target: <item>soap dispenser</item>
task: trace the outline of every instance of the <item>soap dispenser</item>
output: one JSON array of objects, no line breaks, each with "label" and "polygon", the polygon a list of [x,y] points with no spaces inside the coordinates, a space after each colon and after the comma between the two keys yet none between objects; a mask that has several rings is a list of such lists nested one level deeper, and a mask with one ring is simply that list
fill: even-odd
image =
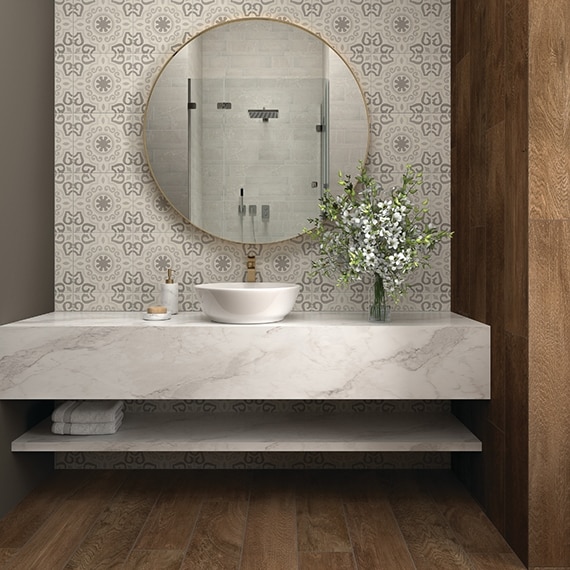
[{"label": "soap dispenser", "polygon": [[165,306],[169,312],[173,315],[178,313],[178,283],[174,282],[173,277],[173,269],[168,269],[167,277],[165,283],[161,283],[161,304]]}]

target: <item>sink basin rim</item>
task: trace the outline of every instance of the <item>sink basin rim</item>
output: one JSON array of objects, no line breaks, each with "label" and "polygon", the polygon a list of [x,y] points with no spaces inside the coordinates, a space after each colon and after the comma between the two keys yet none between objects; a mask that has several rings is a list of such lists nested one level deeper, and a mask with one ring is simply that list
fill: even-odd
[{"label": "sink basin rim", "polygon": [[292,310],[301,286],[295,283],[277,282],[217,282],[201,284],[195,286],[197,294],[201,302],[203,313],[213,321],[230,324],[259,324],[277,322],[283,319]]}]

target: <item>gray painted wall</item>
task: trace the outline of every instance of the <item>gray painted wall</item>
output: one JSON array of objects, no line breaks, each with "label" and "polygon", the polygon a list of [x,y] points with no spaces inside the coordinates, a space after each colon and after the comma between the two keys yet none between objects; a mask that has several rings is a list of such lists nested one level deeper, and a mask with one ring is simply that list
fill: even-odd
[{"label": "gray painted wall", "polygon": [[[3,271],[0,276],[0,325],[53,310],[54,257],[53,202],[53,138],[54,72],[53,39],[54,3],[46,0],[2,0],[0,11],[0,68],[2,72],[0,98],[0,124],[2,128],[0,143],[0,250]],[[0,402],[0,517],[10,509],[53,469],[52,454],[11,454],[10,442],[48,413],[51,404],[44,402]]]}]

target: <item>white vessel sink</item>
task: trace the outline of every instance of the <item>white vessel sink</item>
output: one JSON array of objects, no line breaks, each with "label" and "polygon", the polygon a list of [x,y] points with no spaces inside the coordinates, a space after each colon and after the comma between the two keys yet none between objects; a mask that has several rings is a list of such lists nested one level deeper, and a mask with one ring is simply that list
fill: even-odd
[{"label": "white vessel sink", "polygon": [[258,282],[252,283],[232,282],[230,283],[212,283],[196,285],[196,289],[204,314],[216,322],[235,324],[253,324],[277,322],[283,319],[292,309],[300,288],[299,284]]}]

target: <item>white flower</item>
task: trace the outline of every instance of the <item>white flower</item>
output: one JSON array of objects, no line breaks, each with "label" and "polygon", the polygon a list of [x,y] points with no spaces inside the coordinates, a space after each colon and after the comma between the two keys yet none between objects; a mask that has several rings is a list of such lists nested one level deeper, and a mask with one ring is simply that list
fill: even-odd
[{"label": "white flower", "polygon": [[322,271],[326,275],[339,274],[339,284],[362,278],[363,274],[377,274],[383,278],[385,289],[396,301],[405,289],[404,276],[420,265],[426,265],[431,248],[444,237],[450,236],[449,232],[436,230],[432,225],[425,222],[426,211],[413,204],[411,198],[422,178],[408,167],[401,187],[394,187],[389,195],[382,199],[382,190],[367,173],[361,163],[360,174],[355,180],[363,187],[359,193],[349,176],[339,182],[344,188],[344,193],[334,198],[327,189],[320,203],[325,217],[309,220],[316,225],[313,229],[305,231],[320,241],[321,257],[313,262],[314,271]]}]

